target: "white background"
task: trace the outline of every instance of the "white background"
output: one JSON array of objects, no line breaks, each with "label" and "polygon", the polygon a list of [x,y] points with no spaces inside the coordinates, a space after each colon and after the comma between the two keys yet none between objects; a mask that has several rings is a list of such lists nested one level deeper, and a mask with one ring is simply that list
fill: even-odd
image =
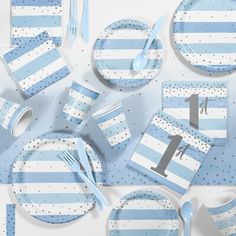
[{"label": "white background", "polygon": [[[169,42],[169,26],[173,13],[181,0],[167,0],[163,1],[157,0],[90,0],[91,36],[90,44],[84,44],[80,37],[72,49],[63,49],[63,50],[73,65],[78,65],[81,74],[85,75],[91,68],[86,65],[91,64],[91,52],[93,44],[97,36],[106,26],[115,21],[124,18],[128,18],[132,17],[144,19],[151,22],[155,22],[159,16],[166,15],[166,22],[161,37],[166,48],[167,57],[174,53]],[[90,236],[103,236],[108,235],[107,230],[107,222],[109,213],[114,205],[117,204],[120,198],[131,191],[143,188],[143,186],[138,186],[134,187],[103,187],[102,190],[108,197],[111,204],[103,213],[94,210],[79,220],[65,225],[49,225],[40,222],[25,214],[18,206],[16,216],[16,236],[25,236],[29,235],[40,236],[54,235],[61,236],[68,235],[73,236],[77,235]],[[189,193],[180,200],[177,195],[175,196],[180,205],[186,199],[192,199],[196,209],[195,218],[192,233],[193,236],[219,236],[218,232],[208,216],[202,206],[203,201],[210,195],[214,195],[222,191],[233,189],[229,187],[192,187]],[[9,44],[9,35],[10,29],[9,25],[10,17],[10,4],[8,0],[2,0],[0,10],[1,33],[0,40],[0,53],[7,52]],[[11,192],[10,186],[2,185],[0,188],[0,204],[15,202]],[[0,65],[0,73],[3,78],[0,86],[10,83],[3,65]],[[164,70],[169,71],[176,65],[168,63],[164,63]],[[78,0],[79,4],[79,16],[81,16],[82,0]],[[68,10],[68,4],[69,0],[65,0],[65,10]],[[76,56],[82,52],[84,57],[80,57],[78,62]],[[67,22],[66,17],[64,22]]]}]

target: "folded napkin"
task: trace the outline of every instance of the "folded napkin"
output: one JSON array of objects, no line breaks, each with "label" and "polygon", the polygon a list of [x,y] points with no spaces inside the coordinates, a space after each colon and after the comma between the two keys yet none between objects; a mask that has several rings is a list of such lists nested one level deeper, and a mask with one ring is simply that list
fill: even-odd
[{"label": "folded napkin", "polygon": [[191,128],[188,124],[179,121],[165,113],[161,112],[157,112],[150,123],[144,135],[127,165],[140,171],[144,174],[161,183],[181,194],[184,194],[187,190],[211,147],[213,143],[213,139],[209,138],[195,129]]},{"label": "folded napkin", "polygon": [[44,31],[48,31],[54,42],[56,46],[60,46],[62,43],[62,0],[11,0],[11,45],[19,45],[22,43]]},{"label": "folded napkin", "polygon": [[22,95],[28,98],[39,92],[58,81],[64,78],[70,74],[70,71],[65,61],[59,51],[56,47],[52,39],[47,32],[43,32],[19,45],[18,47],[10,51],[3,56],[3,58],[8,67],[10,71],[11,76],[19,88]]}]

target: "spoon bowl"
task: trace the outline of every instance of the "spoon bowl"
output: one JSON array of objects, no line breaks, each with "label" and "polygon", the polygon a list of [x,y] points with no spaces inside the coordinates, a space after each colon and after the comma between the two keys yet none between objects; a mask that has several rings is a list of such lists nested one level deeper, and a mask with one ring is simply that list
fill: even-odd
[{"label": "spoon bowl", "polygon": [[146,53],[143,51],[135,57],[133,63],[133,68],[135,72],[139,72],[145,68],[148,62],[148,60],[147,53]]},{"label": "spoon bowl", "polygon": [[184,222],[184,236],[190,236],[191,232],[192,218],[193,218],[194,210],[192,203],[189,201],[188,201],[184,203],[180,209],[180,215]]}]

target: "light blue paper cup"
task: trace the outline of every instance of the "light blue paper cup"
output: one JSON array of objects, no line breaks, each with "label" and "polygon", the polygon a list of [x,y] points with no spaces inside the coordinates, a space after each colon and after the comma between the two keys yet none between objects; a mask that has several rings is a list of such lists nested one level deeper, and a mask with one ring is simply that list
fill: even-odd
[{"label": "light blue paper cup", "polygon": [[203,205],[207,208],[208,212],[222,235],[227,236],[236,235],[236,201],[235,194],[231,192],[223,192],[212,198],[209,198]]},{"label": "light blue paper cup", "polygon": [[99,96],[102,93],[92,86],[86,83],[81,83],[73,82],[71,87],[69,93],[66,103],[63,110],[63,114],[65,118],[69,121],[78,125],[87,117],[87,115],[91,109],[91,108],[95,103]]},{"label": "light blue paper cup", "polygon": [[28,107],[24,107],[20,105],[19,104],[8,100],[2,97],[0,97],[0,124],[2,127],[10,132],[12,136],[17,137],[19,136],[26,130],[32,119],[32,109]]},{"label": "light blue paper cup", "polygon": [[131,137],[130,131],[126,120],[126,117],[123,111],[123,107],[122,103],[117,103],[117,104],[105,107],[105,108],[97,112],[92,115],[93,119],[95,120],[105,136],[112,148],[116,149],[114,150],[119,150],[123,149],[130,143]]}]

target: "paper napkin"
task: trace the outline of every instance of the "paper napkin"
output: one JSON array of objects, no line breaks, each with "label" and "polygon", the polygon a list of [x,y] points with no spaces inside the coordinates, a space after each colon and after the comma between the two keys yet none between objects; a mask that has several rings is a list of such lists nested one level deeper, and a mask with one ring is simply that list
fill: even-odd
[{"label": "paper napkin", "polygon": [[56,46],[60,46],[62,43],[62,0],[11,0],[11,45],[19,45],[22,43],[44,31],[48,31],[54,42]]},{"label": "paper napkin", "polygon": [[43,32],[35,37],[28,40],[21,44],[16,48],[5,54],[3,58],[8,67],[10,71],[11,76],[19,88],[22,95],[28,98],[69,75],[70,71],[65,61],[59,51],[56,47],[52,39],[47,32]]},{"label": "paper napkin", "polygon": [[215,145],[222,145],[226,143],[227,139],[227,130],[228,108],[228,99],[227,82],[219,82],[215,81],[207,82],[203,82],[175,81],[173,82],[169,82],[163,83],[162,93],[163,97],[162,101],[163,103],[163,111],[172,116],[180,120],[185,121],[193,127],[210,137],[215,138]]},{"label": "paper napkin", "polygon": [[151,121],[143,137],[137,147],[128,164],[131,167],[142,172],[142,173],[163,184],[181,194],[184,194],[187,190],[211,147],[214,140],[208,137],[196,130],[192,128],[187,124],[179,121],[165,113],[161,112],[157,112]]}]

